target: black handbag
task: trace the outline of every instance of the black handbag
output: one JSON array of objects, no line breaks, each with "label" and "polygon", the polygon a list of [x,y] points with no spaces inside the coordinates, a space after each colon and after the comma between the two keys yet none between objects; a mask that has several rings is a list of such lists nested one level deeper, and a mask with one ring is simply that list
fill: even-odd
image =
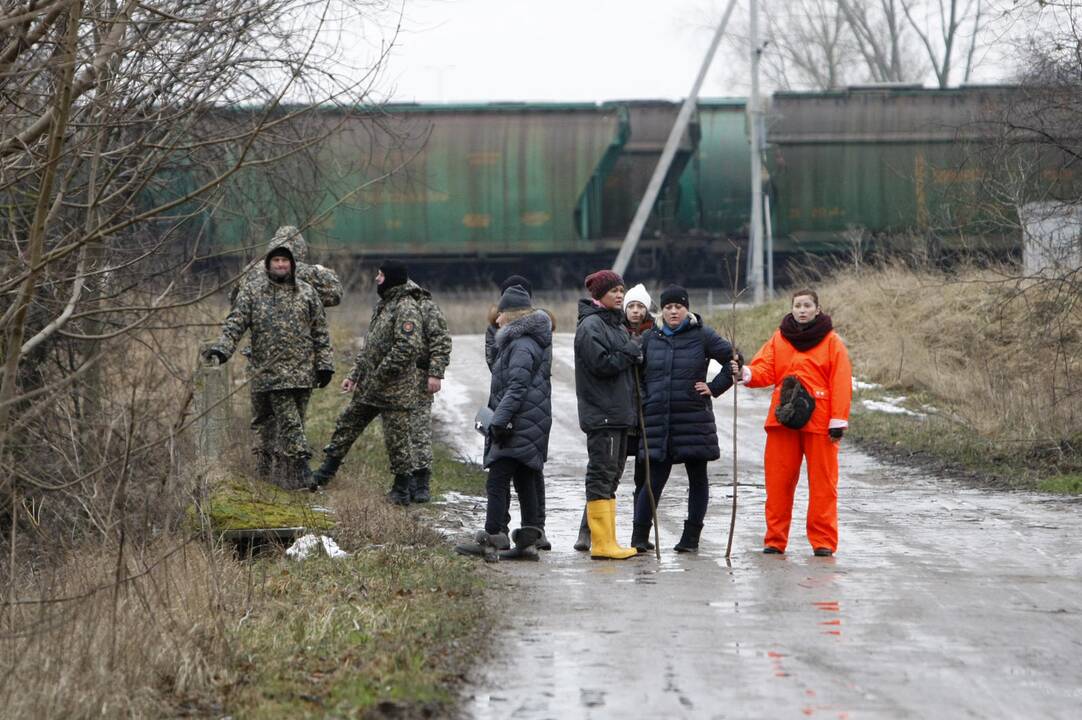
[{"label": "black handbag", "polygon": [[810,420],[815,408],[815,401],[800,381],[794,374],[784,377],[778,404],[775,409],[775,417],[783,426],[793,429],[800,429]]}]

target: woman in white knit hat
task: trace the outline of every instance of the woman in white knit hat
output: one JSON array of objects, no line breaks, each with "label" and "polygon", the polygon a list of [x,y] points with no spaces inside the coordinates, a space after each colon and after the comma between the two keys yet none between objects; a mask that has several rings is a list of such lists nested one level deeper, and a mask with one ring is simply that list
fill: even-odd
[{"label": "woman in white knit hat", "polygon": [[[655,322],[650,310],[652,303],[651,296],[643,284],[639,283],[630,289],[625,295],[624,302],[625,324],[633,338],[638,339],[654,328]],[[629,432],[627,451],[628,457],[635,457],[633,502],[636,502],[645,482],[645,464],[642,458],[638,457],[640,432],[638,423]],[[636,386],[636,406],[641,408],[640,387]],[[646,540],[647,549],[653,549],[653,544]]]}]

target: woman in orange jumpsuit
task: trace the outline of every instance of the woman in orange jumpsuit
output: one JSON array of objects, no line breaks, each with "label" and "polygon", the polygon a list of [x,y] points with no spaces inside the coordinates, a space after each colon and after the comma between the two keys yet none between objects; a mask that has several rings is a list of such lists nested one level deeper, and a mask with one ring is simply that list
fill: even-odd
[{"label": "woman in orange jumpsuit", "polygon": [[809,542],[816,556],[830,556],[836,551],[838,539],[837,506],[838,454],[840,442],[848,423],[852,391],[852,369],[845,345],[833,329],[831,318],[823,313],[815,291],[802,289],[792,294],[792,311],[782,319],[779,328],[742,370],[742,379],[747,387],[775,386],[765,426],[767,436],[764,459],[766,488],[764,553],[781,554],[787,547],[794,495],[802,463],[806,459],[808,468],[809,498],[806,529]]}]

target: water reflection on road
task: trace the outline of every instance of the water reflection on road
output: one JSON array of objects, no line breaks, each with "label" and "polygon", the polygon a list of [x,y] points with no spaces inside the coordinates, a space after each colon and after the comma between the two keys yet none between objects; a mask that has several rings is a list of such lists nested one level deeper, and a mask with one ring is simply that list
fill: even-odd
[{"label": "water reflection on road", "polygon": [[[675,469],[659,508],[663,554],[659,564],[652,555],[621,562],[598,562],[572,550],[583,501],[584,437],[577,427],[570,334],[559,334],[553,351],[554,421],[547,467],[548,534],[555,548],[538,563],[502,562],[485,570],[514,582],[499,643],[467,692],[465,713],[474,718],[638,717],[663,713],[671,717],[1074,717],[1082,699],[1078,663],[1082,648],[1082,504],[1033,494],[981,492],[914,471],[881,464],[850,447],[843,447],[839,504],[841,539],[836,558],[814,558],[803,534],[806,484],[799,488],[789,551],[785,556],[762,556],[762,423],[769,397],[762,391],[739,390],[740,507],[731,564],[724,559],[731,498],[732,398],[727,394],[715,402],[723,459],[710,465],[711,503],[698,556],[673,553],[686,511],[686,475]],[[467,456],[479,458],[482,440],[472,429],[472,417],[487,396],[489,379],[481,336],[455,337],[454,356],[435,410],[448,438]],[[630,473],[618,493],[618,533],[625,544],[631,532]],[[455,502],[472,509],[463,530],[479,527],[483,500]]]}]

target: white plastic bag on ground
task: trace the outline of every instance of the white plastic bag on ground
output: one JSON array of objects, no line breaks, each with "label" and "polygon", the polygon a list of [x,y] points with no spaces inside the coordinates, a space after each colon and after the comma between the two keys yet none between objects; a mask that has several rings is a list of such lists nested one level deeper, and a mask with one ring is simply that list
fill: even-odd
[{"label": "white plastic bag on ground", "polygon": [[286,555],[296,560],[304,560],[315,554],[325,554],[329,557],[333,558],[348,557],[349,554],[341,549],[332,538],[322,535],[318,536],[311,534],[306,534],[295,541],[286,551]]}]

